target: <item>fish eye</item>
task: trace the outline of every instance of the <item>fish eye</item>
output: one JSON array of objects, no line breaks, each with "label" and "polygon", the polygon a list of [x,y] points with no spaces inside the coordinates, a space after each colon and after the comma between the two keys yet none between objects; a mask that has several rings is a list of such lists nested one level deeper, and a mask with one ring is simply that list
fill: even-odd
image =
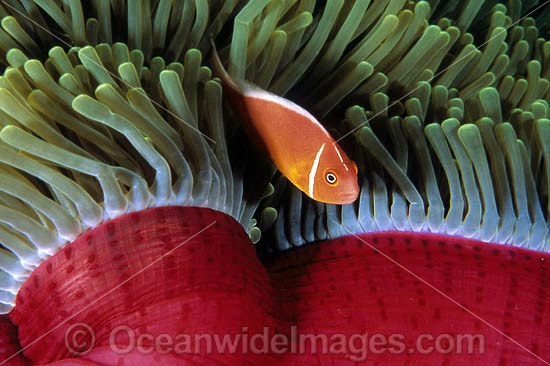
[{"label": "fish eye", "polygon": [[335,185],[337,182],[337,175],[332,172],[327,172],[325,178],[328,184],[333,185]]}]

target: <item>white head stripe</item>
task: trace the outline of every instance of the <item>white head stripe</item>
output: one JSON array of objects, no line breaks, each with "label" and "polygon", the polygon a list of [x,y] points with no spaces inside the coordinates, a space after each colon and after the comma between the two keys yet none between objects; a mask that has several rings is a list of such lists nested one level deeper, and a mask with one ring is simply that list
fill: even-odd
[{"label": "white head stripe", "polygon": [[334,147],[335,149],[339,158],[342,163],[344,162],[342,157],[337,147],[335,145]]},{"label": "white head stripe", "polygon": [[314,187],[315,181],[315,177],[318,167],[320,160],[320,158],[326,144],[327,143],[323,143],[323,144],[317,153],[311,169],[309,175],[309,196],[313,198]]},{"label": "white head stripe", "polygon": [[346,164],[345,164],[343,159],[341,155],[337,146],[335,145],[333,145],[341,162],[342,162],[344,167],[347,172],[348,170],[348,168]]}]

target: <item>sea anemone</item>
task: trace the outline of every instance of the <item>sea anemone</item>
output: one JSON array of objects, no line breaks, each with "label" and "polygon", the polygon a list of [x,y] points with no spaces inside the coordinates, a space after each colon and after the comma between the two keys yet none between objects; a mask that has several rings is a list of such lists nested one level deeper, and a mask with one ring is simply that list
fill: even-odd
[{"label": "sea anemone", "polygon": [[[536,1],[422,1],[388,0],[363,1],[253,0],[249,1],[95,0],[21,0],[0,2],[0,62],[6,66],[0,84],[0,312],[10,314],[0,319],[0,359],[10,364],[94,365],[139,364],[314,364],[319,357],[310,346],[303,354],[227,352],[215,353],[200,347],[193,352],[143,353],[136,349],[116,355],[112,348],[127,349],[132,340],[112,336],[113,329],[131,329],[134,335],[147,335],[147,349],[164,334],[261,334],[264,327],[287,337],[293,325],[302,332],[351,337],[357,333],[400,334],[408,336],[470,333],[483,334],[487,353],[467,354],[374,354],[370,360],[408,364],[535,364],[548,355],[546,328],[550,322],[547,310],[550,212],[550,76],[549,7]],[[339,206],[313,202],[290,184],[242,134],[239,121],[223,106],[221,86],[209,68],[210,38],[215,40],[230,73],[302,104],[322,120],[359,167],[360,197],[354,204]],[[349,352],[322,355],[333,364],[354,364]],[[79,326],[91,331],[69,348],[67,335]]]},{"label": "sea anemone", "polygon": [[[320,204],[306,199],[283,179],[277,180],[276,191],[282,192],[288,185],[287,200],[274,196],[265,203],[277,207],[280,214],[276,224],[274,239],[268,248],[269,252],[353,233],[389,231],[428,232],[466,237],[488,242],[509,244],[547,252],[550,238],[548,234],[550,212],[548,182],[549,175],[550,59],[550,43],[538,37],[534,19],[525,19],[518,23],[519,14],[506,15],[507,8],[502,4],[491,4],[490,20],[481,31],[483,41],[476,45],[472,34],[466,32],[480,9],[472,5],[459,8],[431,9],[427,2],[420,1],[379,19],[379,23],[357,43],[338,68],[320,83],[317,90],[325,90],[337,80],[344,84],[349,71],[349,89],[334,99],[325,97],[315,108],[324,116],[339,102],[345,109],[345,119],[336,132],[345,143],[355,135],[355,145],[350,140],[349,149],[360,164],[362,191],[357,203],[340,206]],[[314,86],[328,73],[321,62],[305,83]],[[358,71],[362,62],[371,65],[364,81],[351,73]],[[457,13],[455,23],[442,16],[453,12]],[[330,42],[324,58],[331,59],[329,51],[337,46]],[[427,19],[433,19],[434,24],[428,26]],[[490,11],[481,7],[481,14]],[[335,87],[330,93],[340,92]]]}]

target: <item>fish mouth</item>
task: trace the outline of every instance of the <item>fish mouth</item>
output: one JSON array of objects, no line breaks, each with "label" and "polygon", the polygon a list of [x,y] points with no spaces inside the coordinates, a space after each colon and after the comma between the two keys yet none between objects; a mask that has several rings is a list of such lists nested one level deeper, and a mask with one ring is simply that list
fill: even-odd
[{"label": "fish mouth", "polygon": [[346,204],[353,203],[358,197],[358,192],[349,192],[351,193],[347,193],[339,194],[337,197],[337,204]]},{"label": "fish mouth", "polygon": [[351,193],[347,193],[345,194],[341,194],[335,195],[329,198],[311,198],[319,202],[330,204],[342,205],[352,203],[357,199],[358,195],[358,194]]}]

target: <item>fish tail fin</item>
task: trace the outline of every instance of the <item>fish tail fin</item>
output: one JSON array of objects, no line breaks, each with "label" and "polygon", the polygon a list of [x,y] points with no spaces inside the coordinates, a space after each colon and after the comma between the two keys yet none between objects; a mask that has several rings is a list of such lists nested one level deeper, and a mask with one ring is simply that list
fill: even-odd
[{"label": "fish tail fin", "polygon": [[241,90],[238,86],[233,80],[226,70],[221,61],[215,45],[214,41],[212,37],[210,37],[210,42],[212,46],[213,54],[213,63],[212,61],[213,67],[214,75],[218,77],[223,81],[221,82],[235,91],[239,92]]}]

